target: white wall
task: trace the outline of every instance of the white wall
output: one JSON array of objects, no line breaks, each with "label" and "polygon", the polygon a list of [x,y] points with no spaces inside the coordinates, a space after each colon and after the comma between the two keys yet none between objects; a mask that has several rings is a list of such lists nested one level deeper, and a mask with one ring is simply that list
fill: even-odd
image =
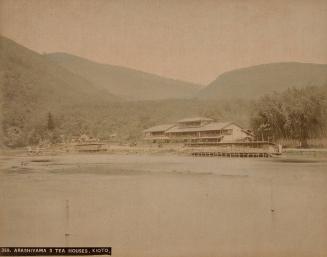
[{"label": "white wall", "polygon": [[242,128],[234,124],[230,124],[230,125],[224,128],[225,129],[232,129],[232,135],[224,135],[224,137],[222,142],[235,141],[243,139],[247,137],[248,136],[243,130],[242,132]]}]

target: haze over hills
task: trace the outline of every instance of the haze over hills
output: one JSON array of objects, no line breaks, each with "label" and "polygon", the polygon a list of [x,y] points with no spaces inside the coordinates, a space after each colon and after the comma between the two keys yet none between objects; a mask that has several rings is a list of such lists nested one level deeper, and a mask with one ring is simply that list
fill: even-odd
[{"label": "haze over hills", "polygon": [[241,69],[235,70],[221,74],[217,79],[212,82],[206,87],[200,91],[197,97],[203,99],[228,99],[232,98],[253,99],[274,91],[279,92],[291,87],[300,88],[308,86],[327,86],[327,64],[316,64],[289,62],[289,63],[274,63],[259,65]]},{"label": "haze over hills", "polygon": [[[105,139],[109,138],[111,134],[117,134],[121,140],[139,140],[142,136],[142,130],[153,125],[171,122],[185,117],[204,116],[224,121],[229,119],[248,127],[254,101],[248,100],[273,91],[283,91],[289,87],[322,86],[327,85],[327,65],[304,64],[298,63],[278,63],[254,66],[249,68],[232,71],[221,75],[212,83],[201,91],[198,98],[190,98],[199,91],[199,86],[125,68],[102,64],[98,64],[81,58],[66,54],[58,54],[42,55],[26,48],[5,37],[0,37],[0,127],[0,145],[21,146],[38,143],[44,139],[49,139],[53,142],[60,142],[59,137],[63,136],[69,139],[82,133]],[[53,130],[48,129],[47,122],[47,114],[51,112],[55,125]],[[108,93],[112,90],[118,93],[121,97]],[[123,101],[126,99],[146,100],[148,101]],[[164,99],[178,97],[182,99]]]},{"label": "haze over hills", "polygon": [[[0,53],[1,57],[0,61],[1,83],[1,88],[4,95],[4,100],[10,98],[10,100],[21,100],[25,103],[28,99],[29,102],[38,104],[45,103],[49,106],[52,103],[59,104],[80,102],[97,101],[102,100],[106,101],[111,100],[118,100],[118,98],[96,87],[88,80],[73,73],[50,61],[45,57],[29,49],[22,46],[7,38],[0,36]],[[21,101],[15,102],[17,104]]]},{"label": "haze over hills", "polygon": [[47,112],[52,112],[64,106],[70,106],[80,104],[93,104],[101,102],[116,101],[119,99],[105,91],[94,87],[92,83],[81,77],[53,63],[43,56],[22,46],[7,38],[0,36],[0,65],[1,119],[4,130],[10,127],[16,127],[28,131],[28,124],[36,124],[37,122],[33,123],[32,120],[46,119]]},{"label": "haze over hills", "polygon": [[77,74],[92,82],[92,83],[100,88],[105,89],[112,94],[120,96],[128,100],[149,100],[172,99],[170,98],[181,99],[190,98],[196,95],[200,88],[199,85],[187,82],[166,78],[156,75],[128,68],[105,64],[98,63],[79,57],[65,53],[52,53],[46,55],[48,59]]}]

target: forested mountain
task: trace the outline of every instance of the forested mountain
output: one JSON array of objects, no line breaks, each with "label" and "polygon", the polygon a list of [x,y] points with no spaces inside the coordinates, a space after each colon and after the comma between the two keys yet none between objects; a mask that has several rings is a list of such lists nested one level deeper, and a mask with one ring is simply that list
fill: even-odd
[{"label": "forested mountain", "polygon": [[217,79],[212,82],[206,87],[199,92],[198,97],[204,99],[227,99],[231,98],[254,99],[266,94],[274,91],[279,92],[292,87],[297,88],[301,88],[309,86],[327,86],[327,65],[302,63],[271,63],[235,70],[221,74]]},{"label": "forested mountain", "polygon": [[[58,143],[63,137],[68,139],[75,135],[86,134],[104,139],[113,133],[117,133],[120,140],[138,140],[142,138],[142,129],[163,122],[172,122],[185,116],[206,115],[233,120],[243,119],[246,115],[240,114],[239,110],[245,110],[244,106],[226,104],[220,108],[214,103],[182,99],[170,100],[134,102],[124,101],[110,94],[104,89],[100,89],[88,80],[58,65],[47,57],[32,51],[2,36],[0,42],[0,90],[0,108],[0,118],[4,144],[12,147],[36,144],[43,140],[50,140]],[[53,124],[49,127],[49,117],[51,118]]]},{"label": "forested mountain", "polygon": [[54,53],[46,55],[48,59],[77,74],[92,82],[96,86],[106,90],[111,93],[122,97],[129,100],[148,100],[171,99],[171,98],[180,99],[191,98],[200,90],[200,86],[192,83],[166,78],[152,74],[131,69],[107,64],[101,64],[76,56],[64,53]]},{"label": "forested mountain", "polygon": [[[45,56],[32,51],[4,37],[0,37],[0,126],[0,144],[13,147],[30,145],[45,141],[56,143],[69,140],[74,136],[85,134],[107,140],[113,134],[117,134],[117,140],[124,142],[142,140],[142,129],[158,124],[174,122],[182,117],[203,116],[223,121],[234,121],[247,128],[251,128],[266,137],[281,138],[285,137],[298,139],[313,136],[326,135],[326,103],[327,95],[326,78],[326,65],[300,64],[269,64],[223,74],[217,81],[225,81],[226,85],[231,85],[231,89],[225,88],[219,95],[211,94],[219,98],[183,99],[156,99],[153,92],[159,92],[166,97],[175,97],[178,91],[182,98],[182,91],[179,82],[136,71],[94,63],[64,54]],[[105,82],[115,69],[117,81],[133,87],[135,81],[144,81],[139,84],[144,86],[142,90],[128,89],[136,93],[141,93],[153,99],[140,101],[124,101],[125,97],[130,98],[130,96],[118,97],[110,94]],[[55,61],[55,57],[60,59],[67,58],[76,65],[76,69],[86,74],[83,77]],[[254,95],[259,96],[269,91],[286,91],[279,95],[266,95],[257,102],[250,99]],[[154,87],[163,88],[167,81],[168,89],[177,83],[175,94],[167,89],[166,95],[160,90],[156,91]],[[282,88],[309,86],[323,86],[299,91],[287,91]],[[273,125],[278,124],[270,117],[281,117],[281,124],[285,124],[281,132]],[[298,126],[311,132],[303,135],[294,134]],[[266,86],[259,90],[261,82]],[[100,82],[95,81],[98,73]],[[182,83],[188,89],[193,87]],[[145,87],[153,82],[155,86]],[[243,86],[249,90],[240,90]]]},{"label": "forested mountain", "polygon": [[5,134],[10,133],[20,133],[32,131],[38,123],[37,121],[48,112],[53,112],[61,108],[82,103],[84,104],[103,103],[110,101],[116,101],[118,98],[110,94],[104,90],[100,90],[87,80],[53,63],[43,56],[22,46],[7,38],[0,36],[0,76],[1,108],[2,127]]}]

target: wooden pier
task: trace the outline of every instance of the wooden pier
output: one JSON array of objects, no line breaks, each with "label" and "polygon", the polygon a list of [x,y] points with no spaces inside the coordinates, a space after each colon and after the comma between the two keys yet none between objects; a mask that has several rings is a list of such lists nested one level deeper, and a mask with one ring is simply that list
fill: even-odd
[{"label": "wooden pier", "polygon": [[190,148],[190,152],[193,156],[202,157],[226,157],[233,158],[231,157],[244,158],[267,158],[272,157],[276,155],[280,155],[282,150],[274,144],[270,142],[260,141],[254,141],[250,142],[234,142],[212,143],[203,143],[191,144],[185,145]]},{"label": "wooden pier", "polygon": [[271,154],[267,152],[235,152],[209,151],[195,151],[197,152],[192,152],[192,155],[198,157],[226,157],[233,158],[231,157],[244,158],[265,158],[272,157],[272,154]]}]

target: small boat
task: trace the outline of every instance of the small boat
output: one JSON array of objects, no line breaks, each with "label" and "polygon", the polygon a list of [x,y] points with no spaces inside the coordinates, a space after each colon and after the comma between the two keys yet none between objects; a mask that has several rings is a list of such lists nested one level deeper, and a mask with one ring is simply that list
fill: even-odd
[{"label": "small boat", "polygon": [[95,143],[84,143],[76,144],[73,149],[79,152],[102,152],[107,151],[107,149],[106,144],[94,142]]}]

